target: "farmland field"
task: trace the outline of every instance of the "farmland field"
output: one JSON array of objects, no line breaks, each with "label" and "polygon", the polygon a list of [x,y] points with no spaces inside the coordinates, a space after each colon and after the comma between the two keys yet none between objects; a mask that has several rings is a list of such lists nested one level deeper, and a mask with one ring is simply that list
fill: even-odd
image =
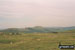
[{"label": "farmland field", "polygon": [[16,35],[0,35],[0,50],[59,50],[58,46],[59,44],[60,41],[62,44],[75,44],[75,34],[73,33],[56,33],[58,34],[50,33],[32,33],[28,34]]}]

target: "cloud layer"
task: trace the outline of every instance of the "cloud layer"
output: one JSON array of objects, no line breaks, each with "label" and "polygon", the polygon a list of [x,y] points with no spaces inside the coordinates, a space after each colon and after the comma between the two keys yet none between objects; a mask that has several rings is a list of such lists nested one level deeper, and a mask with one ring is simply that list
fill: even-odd
[{"label": "cloud layer", "polygon": [[75,11],[75,0],[0,0],[0,28],[1,28],[5,27],[3,28],[10,27],[19,27],[34,26],[38,26],[36,25],[43,26],[75,26],[75,21],[74,23],[75,19],[75,13],[74,15]]}]

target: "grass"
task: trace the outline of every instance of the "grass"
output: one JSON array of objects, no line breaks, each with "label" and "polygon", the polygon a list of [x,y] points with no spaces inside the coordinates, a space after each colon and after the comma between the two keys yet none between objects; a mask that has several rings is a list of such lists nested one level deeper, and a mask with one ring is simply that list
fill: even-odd
[{"label": "grass", "polygon": [[[59,50],[58,46],[60,41],[62,44],[75,44],[75,34],[73,33],[60,33],[56,34],[50,33],[42,33],[44,34],[38,33],[35,34],[33,33],[29,34],[17,35],[0,35],[0,50]],[[12,43],[11,44],[11,42],[12,42]]]}]

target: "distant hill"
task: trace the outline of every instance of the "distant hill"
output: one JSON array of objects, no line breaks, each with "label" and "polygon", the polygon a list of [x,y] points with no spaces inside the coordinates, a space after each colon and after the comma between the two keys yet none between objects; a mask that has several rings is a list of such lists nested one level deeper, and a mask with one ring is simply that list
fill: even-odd
[{"label": "distant hill", "polygon": [[71,29],[73,30],[64,31],[64,32],[71,33],[75,33],[75,29]]},{"label": "distant hill", "polygon": [[0,32],[14,32],[12,33],[17,32],[22,32],[26,30],[22,28],[7,28],[9,29],[0,30]]},{"label": "distant hill", "polygon": [[68,31],[74,32],[75,31],[75,27],[74,26],[72,27],[48,27],[36,26],[37,27],[33,27],[21,28],[10,28],[2,30],[0,30],[0,32],[11,32],[15,33],[17,32],[30,33],[46,33],[59,32],[70,32]]}]

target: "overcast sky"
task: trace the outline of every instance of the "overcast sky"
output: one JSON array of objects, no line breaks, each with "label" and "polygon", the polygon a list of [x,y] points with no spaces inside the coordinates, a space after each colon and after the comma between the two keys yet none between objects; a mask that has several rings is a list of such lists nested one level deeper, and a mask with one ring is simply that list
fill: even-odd
[{"label": "overcast sky", "polygon": [[75,26],[75,0],[0,0],[0,28],[4,28],[19,27],[19,28],[23,27],[21,28],[26,27],[39,26],[54,27],[52,26],[57,27],[63,26],[61,27],[66,26]]}]

